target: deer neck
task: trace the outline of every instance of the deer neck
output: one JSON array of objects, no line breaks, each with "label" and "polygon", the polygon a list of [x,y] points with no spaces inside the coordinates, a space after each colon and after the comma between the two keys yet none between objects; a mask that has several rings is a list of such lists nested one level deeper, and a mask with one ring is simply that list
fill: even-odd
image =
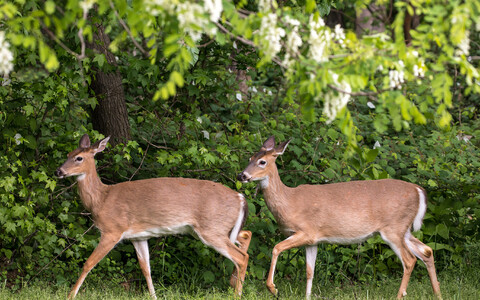
[{"label": "deer neck", "polygon": [[260,182],[260,186],[262,190],[266,204],[269,209],[277,220],[283,220],[283,215],[287,212],[288,204],[288,192],[289,188],[285,185],[284,185],[279,176],[277,167],[275,165],[274,167],[268,176]]},{"label": "deer neck", "polygon": [[79,195],[85,208],[89,211],[94,215],[96,214],[94,209],[98,209],[101,203],[108,188],[108,185],[103,184],[97,174],[96,170],[93,172],[89,173],[78,176],[77,178]]}]

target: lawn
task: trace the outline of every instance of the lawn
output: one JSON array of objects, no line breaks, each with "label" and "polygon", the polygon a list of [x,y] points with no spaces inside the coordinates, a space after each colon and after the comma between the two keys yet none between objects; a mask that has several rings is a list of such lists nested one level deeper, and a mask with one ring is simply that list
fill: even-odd
[{"label": "lawn", "polygon": [[[401,280],[401,277],[364,284],[348,284],[340,286],[331,285],[321,286],[319,282],[315,282],[312,291],[312,299],[394,299]],[[461,274],[451,271],[444,271],[439,274],[443,299],[480,299],[480,278],[477,270],[470,270]],[[150,299],[144,281],[136,287],[127,288],[123,286],[105,282],[93,282],[87,279],[76,299]],[[235,299],[232,289],[226,286],[222,289],[216,288],[200,288],[188,283],[165,287],[159,284],[155,286],[158,299]],[[24,287],[17,291],[13,291],[2,286],[0,288],[0,299],[66,299],[70,286],[63,286],[59,287],[49,283],[40,281]],[[303,299],[305,284],[304,280],[290,281],[277,277],[276,281],[280,299]],[[434,299],[428,277],[422,279],[412,278],[407,291],[409,295],[404,299]],[[242,299],[276,299],[270,295],[265,287],[264,282],[247,280]]]}]

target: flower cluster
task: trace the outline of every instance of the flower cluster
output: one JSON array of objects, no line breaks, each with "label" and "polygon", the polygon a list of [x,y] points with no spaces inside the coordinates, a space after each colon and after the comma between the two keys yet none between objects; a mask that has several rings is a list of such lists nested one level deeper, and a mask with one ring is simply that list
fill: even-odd
[{"label": "flower cluster", "polygon": [[425,73],[426,67],[423,61],[420,62],[420,63],[413,66],[413,72],[414,76],[418,77],[422,77],[421,78],[425,76]]},{"label": "flower cluster", "polygon": [[337,24],[334,29],[334,32],[332,32],[332,38],[338,42],[342,47],[345,47],[345,35],[344,30],[341,26],[340,24]]},{"label": "flower cluster", "polygon": [[320,63],[323,62],[328,61],[328,48],[330,44],[331,40],[331,36],[325,27],[324,21],[320,18],[316,21],[312,18],[310,18],[309,26],[310,28],[310,33],[308,42],[310,46],[309,49],[309,54],[315,61]]},{"label": "flower cluster", "polygon": [[401,88],[401,86],[404,82],[404,72],[402,71],[394,70],[390,70],[389,72],[390,88],[394,89],[397,88]]},{"label": "flower cluster", "polygon": [[404,65],[403,61],[399,61],[398,66],[398,68],[401,70],[390,70],[389,72],[389,76],[390,88],[394,89],[397,88],[401,88],[401,86],[405,81],[405,75],[403,69],[404,69]]},{"label": "flower cluster", "polygon": [[286,47],[286,52],[283,63],[288,67],[290,66],[293,61],[293,60],[290,59],[292,55],[294,55],[297,53],[303,42],[299,34],[299,29],[300,23],[298,20],[291,18],[288,16],[286,16],[285,20],[287,24],[291,25],[293,27],[291,31],[287,36]]},{"label": "flower cluster", "polygon": [[339,77],[337,73],[332,73],[333,80],[335,85],[344,92],[329,91],[325,96],[324,101],[324,107],[323,111],[327,118],[327,123],[331,123],[335,119],[338,112],[346,106],[350,99],[350,94],[352,90],[350,85],[348,82],[344,81],[339,82]]},{"label": "flower cluster", "polygon": [[285,31],[282,27],[277,27],[277,15],[274,13],[268,13],[262,20],[260,30],[260,35],[264,42],[259,45],[267,57],[273,57],[280,52],[282,47],[281,43],[281,39],[285,36]]},{"label": "flower cluster", "polygon": [[455,52],[455,53],[457,56],[461,56],[463,55],[467,56],[469,55],[470,45],[469,31],[467,30],[463,38],[457,46],[458,48]]},{"label": "flower cluster", "polygon": [[6,41],[5,37],[5,33],[2,31],[0,31],[0,74],[8,75],[13,69],[13,55],[9,48],[10,44]]},{"label": "flower cluster", "polygon": [[181,28],[183,28],[185,32],[189,34],[194,41],[199,41],[203,32],[213,35],[216,33],[216,27],[212,26],[208,26],[210,22],[216,22],[220,19],[223,8],[222,0],[204,0],[203,5],[190,1],[182,2],[178,3],[174,1],[166,0],[148,0],[146,4],[151,14],[156,16],[165,12],[172,15],[176,15]]}]

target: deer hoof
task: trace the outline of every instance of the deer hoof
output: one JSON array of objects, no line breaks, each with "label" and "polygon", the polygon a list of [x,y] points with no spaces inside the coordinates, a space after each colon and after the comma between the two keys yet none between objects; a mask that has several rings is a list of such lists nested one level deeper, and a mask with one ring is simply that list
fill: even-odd
[{"label": "deer hoof", "polygon": [[267,286],[269,290],[272,294],[278,298],[278,291],[275,286],[276,285],[270,285],[272,286]]}]

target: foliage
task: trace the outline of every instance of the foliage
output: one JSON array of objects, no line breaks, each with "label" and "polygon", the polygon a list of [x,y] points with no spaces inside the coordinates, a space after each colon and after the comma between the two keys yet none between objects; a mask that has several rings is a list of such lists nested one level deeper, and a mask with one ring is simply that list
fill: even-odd
[{"label": "foliage", "polygon": [[[88,116],[98,101],[90,96],[88,85],[94,76],[93,68],[113,69],[102,55],[82,51],[83,42],[91,40],[95,24],[102,23],[112,38],[111,50],[116,53],[125,89],[133,140],[98,155],[98,169],[103,181],[107,184],[159,176],[191,177],[218,181],[247,195],[250,212],[246,228],[255,232],[250,249],[249,281],[265,280],[273,246],[283,239],[254,184],[242,185],[233,178],[246,166],[249,157],[270,134],[280,140],[294,138],[278,163],[282,179],[288,186],[392,177],[420,184],[428,190],[429,206],[420,238],[435,249],[438,270],[477,266],[472,250],[479,245],[479,136],[477,71],[460,46],[468,36],[472,39],[471,56],[478,56],[478,32],[474,30],[479,4],[473,1],[455,2],[433,1],[412,3],[422,15],[422,23],[412,33],[412,45],[407,47],[403,38],[402,18],[412,7],[395,0],[394,18],[384,33],[357,37],[348,26],[343,40],[340,30],[323,52],[310,56],[314,43],[308,43],[313,25],[317,35],[335,33],[335,28],[322,27],[318,18],[336,6],[355,16],[354,1],[291,4],[263,9],[241,0],[237,6],[225,1],[218,25],[211,21],[194,24],[181,21],[180,13],[168,5],[153,12],[141,1],[97,1],[97,8],[83,8],[78,1],[26,1],[8,2],[0,0],[0,29],[5,32],[15,54],[15,69],[0,85],[0,227],[0,279],[14,289],[21,287],[21,282],[40,278],[61,285],[74,281],[83,263],[98,242],[98,231],[89,229],[93,225],[78,196],[73,179],[56,180],[52,174],[86,132],[96,141],[103,135],[93,130]],[[174,284],[194,278],[205,286],[226,287],[233,266],[214,251],[190,237],[169,237],[150,241],[153,278],[157,283]],[[401,264],[390,249],[376,237],[362,244],[351,246],[321,245],[317,268],[317,280],[323,283],[341,283],[347,278],[363,283],[401,273]],[[142,278],[132,245],[127,242],[121,244],[91,272],[88,279],[121,282]],[[290,279],[304,278],[304,249],[293,249],[282,256],[278,264],[278,277]],[[264,16],[277,15],[276,27],[286,31],[278,52],[272,54],[267,31],[259,35]],[[284,47],[295,31],[301,38],[302,44],[295,52]],[[346,108],[330,104],[347,95],[350,101]],[[212,12],[199,11],[197,17],[209,19]],[[336,112],[335,118],[321,112],[325,107]],[[239,86],[244,80],[250,88],[244,91]],[[239,70],[246,73],[245,79],[238,79]],[[425,270],[417,268],[415,274],[424,274]],[[183,1],[172,1],[179,8]]]}]

